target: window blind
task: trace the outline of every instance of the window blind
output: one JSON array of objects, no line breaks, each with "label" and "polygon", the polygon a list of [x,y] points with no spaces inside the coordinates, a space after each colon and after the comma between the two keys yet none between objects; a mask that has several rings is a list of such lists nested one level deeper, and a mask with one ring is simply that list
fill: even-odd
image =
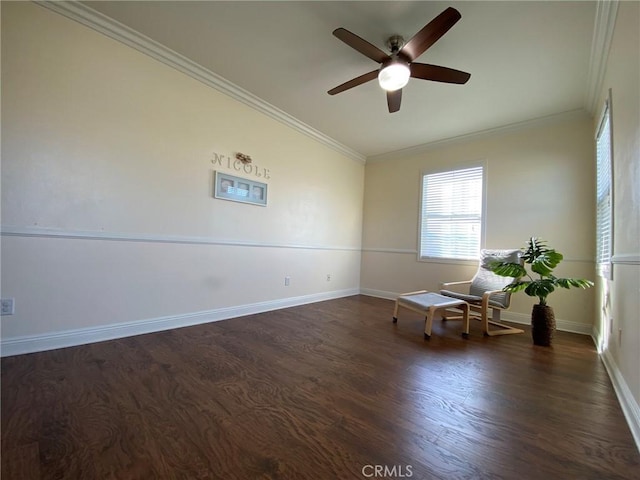
[{"label": "window blind", "polygon": [[424,175],[422,187],[420,241],[420,258],[478,259],[481,246],[483,200],[483,166]]},{"label": "window blind", "polygon": [[612,194],[611,155],[612,149],[609,105],[607,101],[596,139],[596,203],[596,262],[598,266],[599,273],[604,276],[609,276],[610,264],[612,253]]}]

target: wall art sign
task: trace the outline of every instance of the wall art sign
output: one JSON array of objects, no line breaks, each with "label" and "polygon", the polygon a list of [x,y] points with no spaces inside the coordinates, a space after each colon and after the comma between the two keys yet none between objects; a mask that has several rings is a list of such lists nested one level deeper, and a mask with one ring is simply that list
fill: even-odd
[{"label": "wall art sign", "polygon": [[260,182],[226,174],[219,171],[215,171],[214,194],[215,198],[253,204],[263,206],[267,206],[267,184]]},{"label": "wall art sign", "polygon": [[253,177],[266,179],[270,178],[270,170],[252,163],[250,158],[247,155],[248,161],[244,161],[237,157],[233,158],[227,155],[216,153],[214,152],[210,160],[212,164],[221,167],[236,171]]}]

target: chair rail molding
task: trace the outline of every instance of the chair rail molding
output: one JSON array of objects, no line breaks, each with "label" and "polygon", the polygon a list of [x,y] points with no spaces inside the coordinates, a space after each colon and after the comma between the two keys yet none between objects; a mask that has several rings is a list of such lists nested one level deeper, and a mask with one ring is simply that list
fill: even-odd
[{"label": "chair rail molding", "polygon": [[640,265],[640,253],[630,253],[626,254],[614,254],[611,259],[611,263],[617,265]]},{"label": "chair rail molding", "polygon": [[316,245],[292,244],[261,242],[251,242],[229,239],[220,239],[212,237],[164,235],[115,232],[67,230],[52,228],[36,227],[2,226],[0,230],[0,235],[8,237],[29,237],[52,238],[130,242],[185,244],[250,247],[297,249],[347,251],[361,252],[360,246]]}]

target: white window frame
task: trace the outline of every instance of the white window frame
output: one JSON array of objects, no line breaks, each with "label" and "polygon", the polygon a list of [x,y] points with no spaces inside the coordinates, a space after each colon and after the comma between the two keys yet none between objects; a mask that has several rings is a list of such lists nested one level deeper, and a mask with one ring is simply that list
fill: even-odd
[{"label": "white window frame", "polygon": [[[598,125],[595,138],[596,149],[596,270],[598,275],[604,278],[612,279],[612,262],[614,242],[613,187],[613,136],[611,102],[611,90],[609,90]],[[602,135],[608,135],[607,143],[601,144]]]},{"label": "white window frame", "polygon": [[[487,167],[485,161],[459,165],[453,167],[422,171],[419,180],[420,197],[417,248],[417,253],[418,261],[442,263],[450,263],[476,265],[479,258],[480,250],[485,246],[485,238],[487,182]],[[424,212],[425,202],[425,193],[424,184],[425,176],[454,172],[471,169],[481,168],[482,182],[480,217],[480,234],[478,251],[473,255],[465,258],[445,256],[433,256],[423,255],[424,248],[422,243],[424,227],[426,229]]]}]

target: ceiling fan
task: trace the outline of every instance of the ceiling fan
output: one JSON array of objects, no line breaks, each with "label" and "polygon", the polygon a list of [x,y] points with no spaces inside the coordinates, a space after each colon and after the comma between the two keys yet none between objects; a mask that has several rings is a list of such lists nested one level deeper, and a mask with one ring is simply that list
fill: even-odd
[{"label": "ceiling fan", "polygon": [[348,81],[328,91],[331,96],[337,94],[377,78],[381,87],[387,91],[387,105],[390,113],[397,112],[400,108],[403,87],[408,83],[410,77],[447,83],[464,84],[469,80],[471,74],[441,66],[413,62],[438,40],[461,18],[461,14],[450,6],[425,26],[406,43],[401,36],[396,35],[389,38],[387,45],[391,52],[389,55],[355,34],[343,28],[338,28],[332,34],[348,45],[369,58],[381,64],[379,68]]}]

